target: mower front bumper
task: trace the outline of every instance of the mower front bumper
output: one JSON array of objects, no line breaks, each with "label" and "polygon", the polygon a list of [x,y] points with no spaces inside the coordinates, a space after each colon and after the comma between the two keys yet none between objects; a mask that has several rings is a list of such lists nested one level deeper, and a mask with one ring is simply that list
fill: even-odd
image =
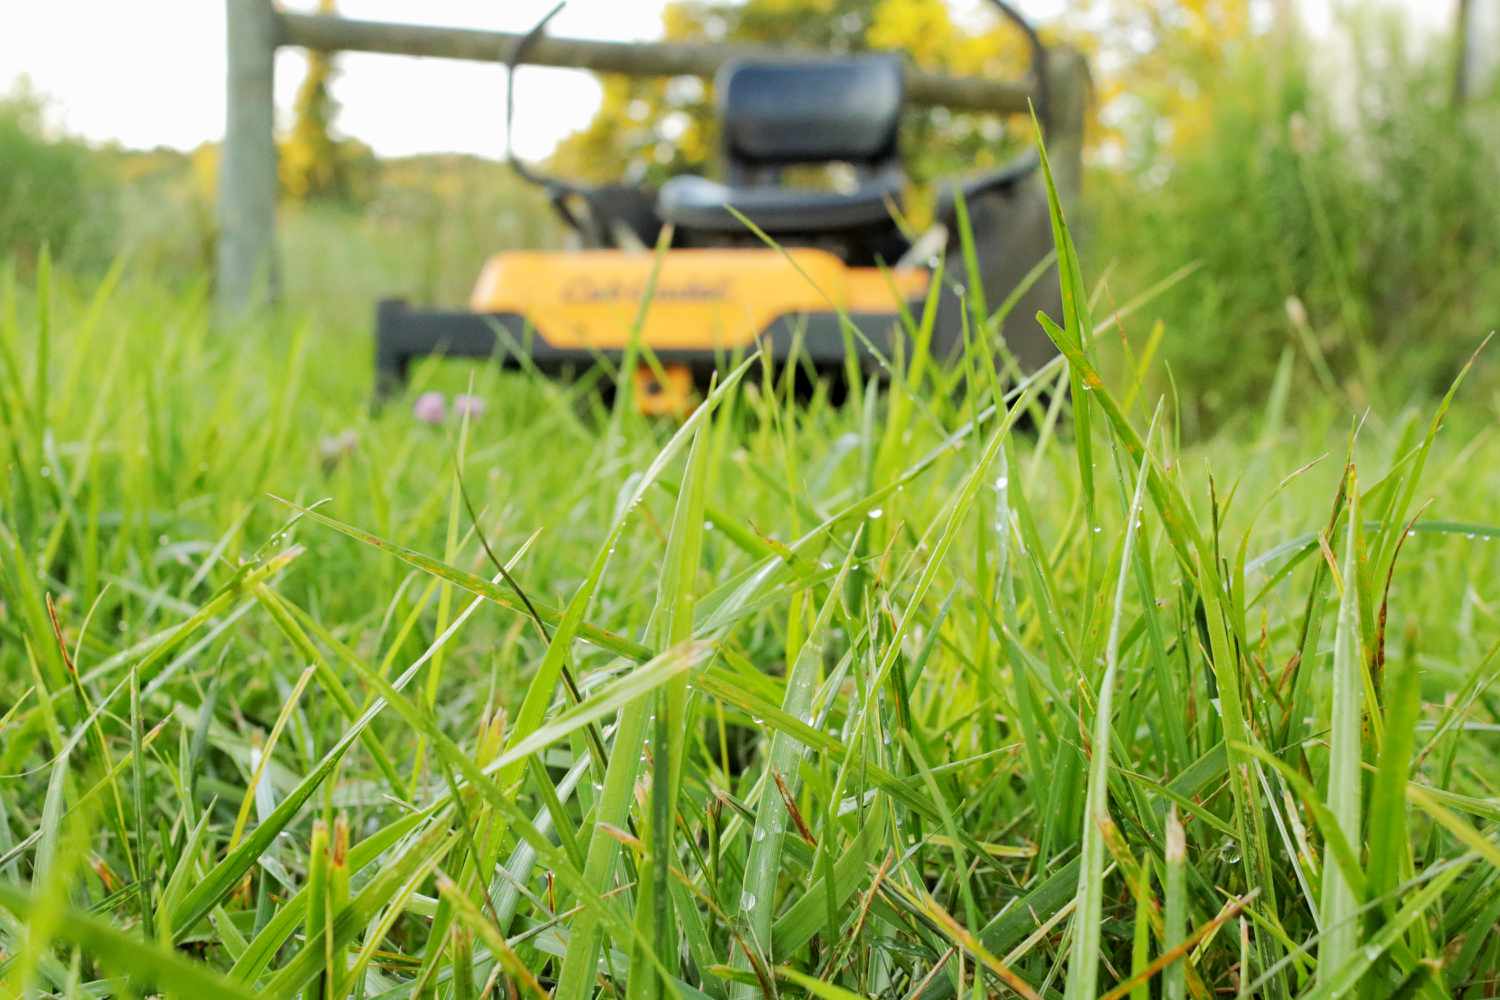
[{"label": "mower front bumper", "polygon": [[[377,305],[376,342],[376,403],[398,392],[405,385],[412,361],[428,355],[457,358],[492,359],[508,367],[520,367],[520,354],[539,370],[550,374],[583,371],[604,359],[618,364],[624,352],[618,348],[598,350],[550,345],[520,314],[505,312],[486,313],[412,309],[401,299],[385,299]],[[809,312],[779,317],[757,336],[754,346],[766,352],[778,368],[793,363],[810,366],[816,373],[845,374],[852,349],[855,366],[869,375],[880,371],[882,358],[889,362],[901,322],[895,313],[855,313],[848,315],[860,335],[846,334],[837,312]],[[654,348],[653,352],[663,365],[686,367],[700,383],[706,383],[711,373],[733,361],[735,352],[706,343],[700,348]]]}]

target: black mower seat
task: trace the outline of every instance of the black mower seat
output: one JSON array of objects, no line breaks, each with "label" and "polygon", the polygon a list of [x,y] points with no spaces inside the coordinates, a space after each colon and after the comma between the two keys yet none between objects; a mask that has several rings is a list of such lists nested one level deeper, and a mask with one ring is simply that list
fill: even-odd
[{"label": "black mower seat", "polygon": [[[656,207],[661,220],[683,228],[718,233],[744,233],[744,226],[725,206],[732,206],[768,233],[805,234],[891,225],[890,203],[899,204],[903,183],[898,150],[898,130],[904,95],[904,70],[900,57],[890,54],[867,54],[856,57],[812,60],[740,60],[725,66],[716,82],[727,184],[689,175],[672,178],[661,187]],[[781,185],[781,170],[788,165],[847,163],[855,169],[859,186],[847,193],[791,188]]]},{"label": "black mower seat", "polygon": [[900,205],[903,185],[900,175],[884,174],[867,181],[851,193],[769,187],[727,185],[696,176],[678,176],[665,182],[658,193],[657,210],[663,221],[689,229],[727,233],[745,232],[745,225],[728,210],[730,205],[768,234],[816,233],[863,228],[891,223],[890,205]]}]

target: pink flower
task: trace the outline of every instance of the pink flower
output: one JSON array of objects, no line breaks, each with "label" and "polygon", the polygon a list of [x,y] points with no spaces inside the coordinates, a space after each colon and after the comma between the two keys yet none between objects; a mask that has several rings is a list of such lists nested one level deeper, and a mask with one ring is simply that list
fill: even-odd
[{"label": "pink flower", "polygon": [[467,417],[472,420],[476,420],[482,416],[486,408],[486,403],[482,397],[470,394],[460,394],[454,398],[454,413],[460,417]]},{"label": "pink flower", "polygon": [[423,394],[417,398],[413,406],[413,414],[416,419],[427,424],[436,425],[442,423],[446,414],[446,404],[444,395],[440,392],[430,391]]},{"label": "pink flower", "polygon": [[329,470],[335,467],[341,460],[355,451],[359,442],[358,434],[352,430],[346,430],[336,435],[322,438],[319,445],[320,455],[325,468]]}]

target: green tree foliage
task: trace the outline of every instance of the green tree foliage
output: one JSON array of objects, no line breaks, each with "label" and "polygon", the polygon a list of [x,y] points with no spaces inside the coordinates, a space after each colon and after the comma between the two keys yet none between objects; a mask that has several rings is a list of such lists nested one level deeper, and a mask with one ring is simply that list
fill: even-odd
[{"label": "green tree foliage", "polygon": [[[339,107],[329,88],[336,71],[332,59],[327,53],[308,51],[307,70],[296,99],[294,123],[290,133],[280,146],[279,172],[282,189],[286,195],[297,201],[332,200],[355,202],[362,200],[373,164],[373,155],[367,146],[354,140],[335,136],[333,126]],[[332,14],[335,10],[334,0],[319,0],[319,13]]]},{"label": "green tree foliage", "polygon": [[[1229,75],[1250,56],[1265,62],[1278,60],[1293,35],[1292,15],[1282,11],[1265,23],[1260,34],[1252,30],[1251,0],[1086,0],[1070,7],[1066,17],[1073,30],[1071,39],[1094,57],[1098,117],[1093,135],[1094,148],[1106,151],[1111,162],[1148,163],[1158,156],[1172,157],[1210,132],[1213,124],[1217,91]],[[1266,30],[1285,37],[1267,39]]]},{"label": "green tree foliage", "polygon": [[[1115,162],[1170,155],[1210,129],[1214,84],[1259,36],[1253,32],[1249,0],[1078,0],[1053,19],[1034,25],[1048,44],[1067,43],[1090,56],[1096,90],[1090,142]],[[702,40],[802,47],[837,53],[875,49],[903,51],[922,68],[1014,80],[1028,73],[1030,55],[1023,37],[984,0],[676,0],[664,11],[663,34],[667,40]],[[636,80],[608,76],[601,108],[589,125],[561,144],[553,167],[569,175],[590,179],[657,178],[683,171],[712,171],[715,145],[711,88],[696,80]],[[980,169],[1005,160],[1030,134],[1029,124],[937,109],[908,114],[904,135],[909,171],[919,183],[942,175]]]},{"label": "green tree foliage", "polygon": [[1399,363],[1403,384],[1440,392],[1500,311],[1500,288],[1494,279],[1500,232],[1482,221],[1500,216],[1500,199],[1480,120],[1456,114],[1448,107],[1452,67],[1414,51],[1402,26],[1367,16],[1358,23],[1359,90],[1352,100],[1328,88],[1316,68],[1324,53],[1313,44],[1292,42],[1275,50],[1274,59],[1251,51],[1232,54],[1176,118],[1158,149],[1141,148],[1120,170],[1095,173],[1093,202],[1097,256],[1120,263],[1116,288],[1140,288],[1190,263],[1196,273],[1154,301],[1127,325],[1139,337],[1158,318],[1167,332],[1162,347],[1177,379],[1212,386],[1184,401],[1184,419],[1214,424],[1261,390],[1277,361],[1316,378],[1319,391],[1370,400]]},{"label": "green tree foliage", "polygon": [[96,264],[110,255],[108,235],[112,232],[117,198],[116,185],[80,142],[49,134],[44,121],[44,105],[24,79],[10,96],[0,96],[0,258],[11,257],[28,267],[47,246],[55,257],[77,264]]},{"label": "green tree foliage", "polygon": [[[663,14],[663,36],[670,41],[702,40],[807,48],[836,53],[882,50],[903,50],[924,68],[1014,79],[1027,73],[1027,51],[1023,37],[986,7],[976,7],[960,22],[944,0],[675,0]],[[712,86],[696,79],[634,79],[607,76],[602,107],[587,127],[565,140],[554,155],[553,168],[568,175],[596,180],[627,178],[657,179],[684,171],[714,173],[716,139]],[[912,111],[905,124],[904,141],[912,177],[919,183],[941,175],[992,166],[1011,154],[1019,142],[995,118],[937,110]],[[525,115],[525,92],[519,92],[520,114]]]}]

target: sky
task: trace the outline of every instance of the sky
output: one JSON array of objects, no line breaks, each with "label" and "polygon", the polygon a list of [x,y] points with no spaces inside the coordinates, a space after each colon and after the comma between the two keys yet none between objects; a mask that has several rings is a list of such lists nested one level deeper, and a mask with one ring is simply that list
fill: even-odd
[{"label": "sky", "polygon": [[[67,132],[142,149],[160,145],[188,149],[222,134],[224,115],[224,0],[0,0],[0,92],[10,90],[17,75],[25,74],[37,92],[49,99],[49,120]],[[350,53],[341,56],[334,93],[343,106],[336,124],[344,133],[363,139],[382,155],[451,150],[491,156],[503,155],[505,72],[499,65]],[[530,67],[518,72],[517,151],[526,157],[545,155],[560,138],[589,121],[601,93],[595,78],[583,72]],[[340,0],[339,11],[349,17],[513,31],[528,30],[554,5],[554,0]],[[632,41],[657,35],[665,0],[572,0],[548,27],[554,35]],[[275,66],[278,115],[288,116],[305,63],[300,50],[281,49]],[[288,9],[311,9],[309,0],[284,3]]]},{"label": "sky", "polygon": [[[114,141],[135,149],[163,145],[187,150],[222,134],[224,115],[224,3],[220,0],[0,0],[0,92],[9,91],[21,74],[49,101],[49,121],[63,130],[96,141]],[[333,94],[343,104],[336,126],[386,156],[446,150],[494,157],[503,155],[505,71],[497,65],[349,53],[341,55]],[[587,123],[598,103],[601,88],[591,75],[576,71],[529,67],[519,71],[515,147],[524,158],[544,157],[561,138]],[[350,17],[514,31],[529,29],[556,0],[340,0],[339,11]],[[649,38],[658,33],[664,0],[571,0],[548,28],[555,35],[621,40]],[[304,68],[300,51],[280,50],[276,69],[277,113],[286,119]],[[1453,0],[1391,0],[1430,21],[1448,17]],[[1315,31],[1328,24],[1332,0],[1292,0]],[[1020,0],[1018,7],[1041,24],[1064,0]],[[285,7],[307,9],[312,0],[290,0]]]}]

